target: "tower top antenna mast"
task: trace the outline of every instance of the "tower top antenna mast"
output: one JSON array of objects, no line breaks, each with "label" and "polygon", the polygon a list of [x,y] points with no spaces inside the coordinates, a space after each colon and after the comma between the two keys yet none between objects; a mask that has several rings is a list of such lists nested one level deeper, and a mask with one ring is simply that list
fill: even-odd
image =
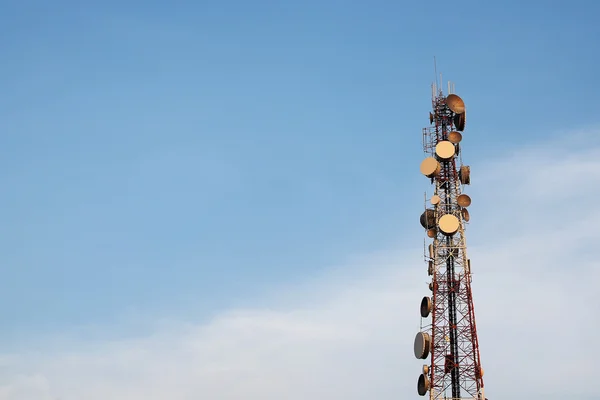
[{"label": "tower top antenna mast", "polygon": [[[432,102],[435,103],[437,99],[444,97],[444,87],[443,74],[441,73],[438,74],[436,57],[434,55],[434,80],[432,86]],[[448,80],[447,85],[447,94],[453,94],[455,90],[454,83],[449,81]]]}]

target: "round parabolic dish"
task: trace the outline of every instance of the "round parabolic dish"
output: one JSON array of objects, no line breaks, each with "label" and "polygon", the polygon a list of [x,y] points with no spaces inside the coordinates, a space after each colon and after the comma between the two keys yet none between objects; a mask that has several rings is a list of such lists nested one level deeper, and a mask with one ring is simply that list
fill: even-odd
[{"label": "round parabolic dish", "polygon": [[459,228],[459,221],[457,217],[451,214],[446,214],[440,218],[439,223],[439,227],[443,234],[451,236],[455,234]]},{"label": "round parabolic dish", "polygon": [[465,208],[471,205],[471,197],[465,194],[461,194],[457,197],[457,201],[458,205]]},{"label": "round parabolic dish", "polygon": [[423,374],[421,374],[418,379],[417,386],[417,391],[420,396],[425,396],[430,388],[430,384],[429,380],[427,376]]},{"label": "round parabolic dish", "polygon": [[430,201],[432,205],[436,205],[440,203],[441,202],[441,198],[437,195],[433,195],[430,200]]},{"label": "round parabolic dish", "polygon": [[435,158],[431,157],[426,157],[422,162],[420,166],[420,170],[422,174],[429,178],[431,178],[437,175],[440,171],[441,167],[439,163]]},{"label": "round parabolic dish", "polygon": [[459,132],[455,131],[448,133],[448,140],[452,143],[456,144],[460,143],[462,139],[462,134]]},{"label": "round parabolic dish", "polygon": [[444,161],[449,160],[453,157],[454,157],[456,150],[454,144],[448,141],[440,141],[436,146],[435,152],[439,159],[443,160]]},{"label": "round parabolic dish", "polygon": [[414,354],[417,359],[426,359],[428,356],[430,351],[431,339],[429,333],[420,332],[415,336],[414,347]]},{"label": "round parabolic dish", "polygon": [[420,309],[420,311],[421,317],[426,318],[428,317],[431,311],[432,305],[432,301],[430,297],[424,296],[421,302]]},{"label": "round parabolic dish", "polygon": [[457,114],[461,114],[465,112],[465,104],[461,97],[455,94],[449,94],[446,99],[446,103],[448,107],[453,112]]},{"label": "round parabolic dish", "polygon": [[427,232],[427,236],[430,238],[435,238],[437,231],[434,229],[428,229]]}]

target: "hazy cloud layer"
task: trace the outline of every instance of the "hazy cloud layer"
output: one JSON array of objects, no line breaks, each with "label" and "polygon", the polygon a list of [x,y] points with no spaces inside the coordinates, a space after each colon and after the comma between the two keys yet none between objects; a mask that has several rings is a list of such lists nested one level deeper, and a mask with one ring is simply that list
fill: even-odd
[{"label": "hazy cloud layer", "polygon": [[[359,257],[349,278],[341,267],[313,284],[285,290],[280,303],[275,297],[272,309],[230,310],[204,325],[178,324],[148,337],[118,342],[77,344],[77,352],[66,347],[41,354],[16,354],[0,358],[0,400],[200,400],[330,400],[399,399],[416,398],[416,380],[422,363],[412,355],[412,342],[419,325],[418,303],[427,292],[427,276],[421,248],[385,252]],[[597,399],[594,388],[585,383],[593,382],[592,361],[600,358],[600,351],[594,346],[595,330],[600,328],[599,265],[593,254],[600,218],[596,200],[600,194],[600,146],[584,148],[570,142],[570,146],[551,146],[527,149],[494,163],[473,167],[472,220],[467,232],[474,273],[474,290],[483,364],[486,374],[486,395],[491,399]]]}]

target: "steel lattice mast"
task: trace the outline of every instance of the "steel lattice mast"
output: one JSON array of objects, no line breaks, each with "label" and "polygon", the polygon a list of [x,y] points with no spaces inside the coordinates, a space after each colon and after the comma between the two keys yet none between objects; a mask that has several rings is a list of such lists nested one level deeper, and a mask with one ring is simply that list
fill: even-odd
[{"label": "steel lattice mast", "polygon": [[483,370],[481,366],[471,286],[471,264],[467,254],[465,226],[469,219],[467,208],[471,202],[470,197],[462,192],[464,185],[470,184],[470,167],[461,164],[460,144],[466,121],[466,111],[464,101],[453,92],[452,86],[449,82],[447,96],[433,84],[432,89],[432,111],[429,116],[430,126],[423,129],[423,145],[426,157],[421,164],[421,172],[434,184],[434,193],[419,220],[431,241],[426,250],[426,261],[428,265],[428,275],[433,278],[429,286],[432,295],[423,298],[421,304],[421,330],[416,336],[414,346],[415,356],[419,359],[430,359],[430,364],[424,365],[416,387],[419,395],[424,396],[428,393],[430,400],[453,399],[485,399],[484,393]]}]

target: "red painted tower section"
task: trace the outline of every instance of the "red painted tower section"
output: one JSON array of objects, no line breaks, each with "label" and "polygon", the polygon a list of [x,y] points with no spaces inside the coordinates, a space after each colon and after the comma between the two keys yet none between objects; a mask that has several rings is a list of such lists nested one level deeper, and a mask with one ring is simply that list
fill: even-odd
[{"label": "red painted tower section", "polygon": [[421,164],[421,173],[431,180],[434,194],[428,199],[420,221],[427,234],[426,253],[427,272],[431,279],[429,286],[432,295],[423,298],[420,305],[421,321],[421,330],[416,336],[414,346],[415,355],[418,359],[429,360],[423,367],[417,383],[417,393],[422,396],[429,395],[430,400],[485,399],[484,393],[483,370],[481,366],[473,300],[471,288],[471,263],[467,253],[465,230],[470,218],[468,208],[472,199],[462,191],[470,182],[470,168],[462,163],[461,143],[466,120],[466,109],[463,100],[453,92],[450,83],[447,96],[433,84],[432,89],[432,111],[429,117],[430,126],[423,129],[423,146],[426,157]]}]

